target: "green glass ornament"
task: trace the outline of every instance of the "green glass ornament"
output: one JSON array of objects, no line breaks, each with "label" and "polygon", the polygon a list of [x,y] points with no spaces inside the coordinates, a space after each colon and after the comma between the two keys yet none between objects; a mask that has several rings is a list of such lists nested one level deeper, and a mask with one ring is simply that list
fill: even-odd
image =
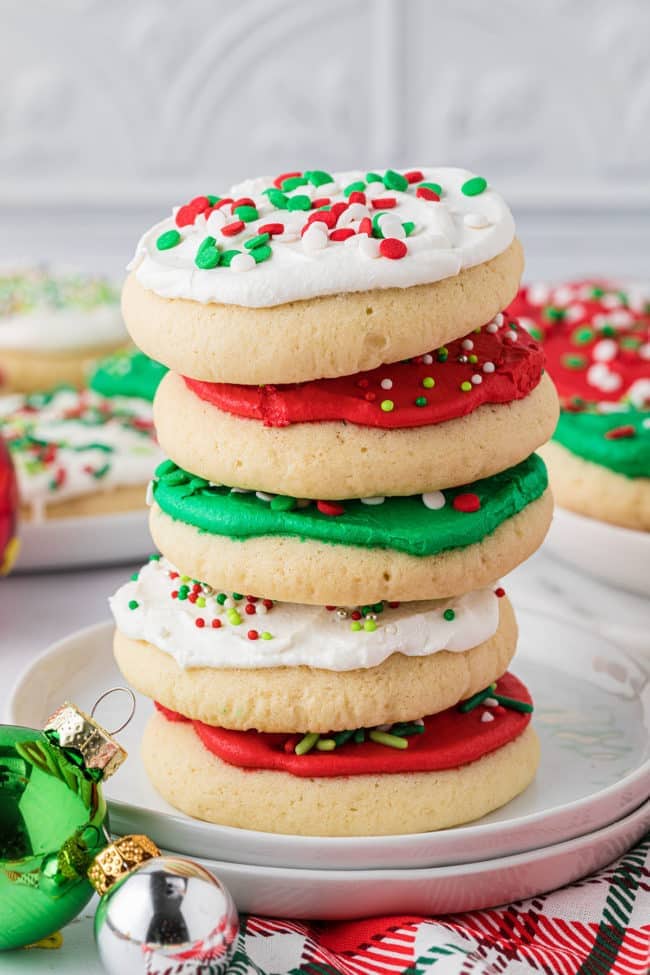
[{"label": "green glass ornament", "polygon": [[66,704],[51,717],[43,731],[0,724],[0,950],[21,947],[48,936],[76,917],[91,898],[93,890],[86,876],[86,870],[96,854],[106,845],[107,810],[100,783],[120,765],[127,755],[103,728],[74,706]]}]

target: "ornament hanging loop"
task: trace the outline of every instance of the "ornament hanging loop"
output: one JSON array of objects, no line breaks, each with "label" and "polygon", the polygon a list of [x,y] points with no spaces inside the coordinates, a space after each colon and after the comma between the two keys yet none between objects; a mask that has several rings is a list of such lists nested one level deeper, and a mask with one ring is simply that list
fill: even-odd
[{"label": "ornament hanging loop", "polygon": [[131,706],[128,715],[120,726],[108,732],[112,736],[117,734],[126,728],[131,721],[135,713],[136,707],[136,699],[134,693],[130,688],[123,686],[115,686],[107,690],[96,700],[90,713],[90,717],[94,718],[98,707],[106,698],[115,693],[124,693],[130,698]]}]

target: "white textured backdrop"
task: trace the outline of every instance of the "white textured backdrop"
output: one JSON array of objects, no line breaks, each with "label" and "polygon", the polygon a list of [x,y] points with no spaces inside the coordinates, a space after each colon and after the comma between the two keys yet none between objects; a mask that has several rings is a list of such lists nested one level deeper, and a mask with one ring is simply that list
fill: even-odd
[{"label": "white textured backdrop", "polygon": [[650,3],[646,0],[453,0],[109,0],[0,0],[0,204],[3,208],[0,259],[56,257],[120,269],[142,228],[191,194],[219,191],[241,176],[304,167],[403,166],[429,163],[464,165],[484,175],[510,197],[528,253],[530,274],[560,274],[607,270],[650,277]]}]

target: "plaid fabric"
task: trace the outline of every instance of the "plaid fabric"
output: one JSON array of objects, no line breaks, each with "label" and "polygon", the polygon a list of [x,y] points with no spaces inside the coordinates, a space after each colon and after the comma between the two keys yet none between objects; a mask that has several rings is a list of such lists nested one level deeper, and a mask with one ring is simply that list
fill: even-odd
[{"label": "plaid fabric", "polygon": [[434,975],[530,975],[535,972],[550,975],[646,975],[650,970],[650,834],[636,847],[604,870],[570,887],[503,908],[435,918],[409,917],[381,917],[363,921],[307,924],[254,917],[243,918],[237,953],[229,971],[233,975]]}]

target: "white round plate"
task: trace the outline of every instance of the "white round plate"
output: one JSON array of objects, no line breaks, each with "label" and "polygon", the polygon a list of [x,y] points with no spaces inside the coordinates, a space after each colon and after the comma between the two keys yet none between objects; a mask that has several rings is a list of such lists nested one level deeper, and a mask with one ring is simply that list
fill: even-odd
[{"label": "white round plate", "polygon": [[148,526],[148,509],[84,517],[52,519],[37,523],[19,523],[20,550],[13,572],[32,571],[125,563],[146,558],[154,549]]},{"label": "white round plate", "polygon": [[552,523],[545,544],[557,557],[576,566],[587,573],[618,587],[637,593],[650,596],[650,532],[637,531],[613,525],[575,513],[556,506]]},{"label": "white round plate", "polygon": [[203,863],[227,885],[240,911],[281,918],[335,920],[399,914],[428,916],[485,909],[540,895],[567,885],[606,866],[639,841],[650,827],[650,800],[624,818],[602,829],[574,839],[517,855],[452,866],[385,870],[321,870],[255,866],[203,859]]},{"label": "white round plate", "polygon": [[[536,704],[535,724],[542,742],[542,762],[536,780],[523,795],[477,823],[433,833],[383,837],[327,838],[291,836],[250,831],[204,823],[174,810],[155,793],[144,772],[138,752],[142,730],[153,705],[139,696],[135,719],[118,737],[131,754],[127,762],[106,785],[113,829],[118,833],[145,832],[162,847],[192,856],[271,866],[332,869],[394,868],[450,865],[515,854],[572,838],[606,826],[634,810],[650,793],[650,679],[643,665],[585,629],[536,611],[520,610],[520,647],[515,669],[532,689]],[[104,622],[80,631],[57,643],[29,667],[19,681],[11,697],[8,721],[37,728],[66,699],[87,710],[104,690],[123,682],[111,655],[112,625]],[[124,717],[124,695],[115,695],[103,703],[98,717],[107,728],[117,727]]]}]

